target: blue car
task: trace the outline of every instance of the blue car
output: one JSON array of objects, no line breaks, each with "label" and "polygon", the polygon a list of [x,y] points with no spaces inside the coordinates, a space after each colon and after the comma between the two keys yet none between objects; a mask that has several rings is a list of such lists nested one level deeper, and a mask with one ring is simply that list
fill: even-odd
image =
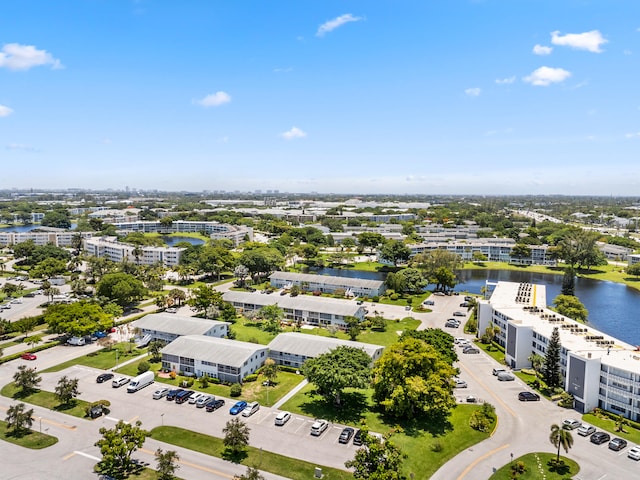
[{"label": "blue car", "polygon": [[92,337],[94,337],[99,339],[101,338],[105,338],[107,336],[106,333],[99,331],[94,333],[93,332]]},{"label": "blue car", "polygon": [[230,409],[229,413],[232,415],[237,415],[242,412],[247,405],[247,401],[239,401],[233,405]]}]

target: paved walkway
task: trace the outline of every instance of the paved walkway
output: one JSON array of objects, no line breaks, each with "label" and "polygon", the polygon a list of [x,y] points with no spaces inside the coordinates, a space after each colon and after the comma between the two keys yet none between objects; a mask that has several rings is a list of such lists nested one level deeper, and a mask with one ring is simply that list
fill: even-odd
[{"label": "paved walkway", "polygon": [[308,380],[304,379],[271,407],[274,409],[279,409],[279,408],[308,384]]}]

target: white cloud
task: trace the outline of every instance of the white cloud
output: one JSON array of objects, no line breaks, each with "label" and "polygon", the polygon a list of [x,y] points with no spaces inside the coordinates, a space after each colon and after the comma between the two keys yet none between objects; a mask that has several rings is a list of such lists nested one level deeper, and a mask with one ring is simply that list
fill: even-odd
[{"label": "white cloud", "polygon": [[480,95],[481,93],[481,89],[477,87],[473,87],[475,88],[471,88],[465,89],[465,94],[472,97],[476,97]]},{"label": "white cloud", "polygon": [[6,150],[19,150],[32,152],[36,152],[37,150],[36,148],[30,145],[22,144],[12,143],[5,146]]},{"label": "white cloud", "polygon": [[13,112],[14,111],[10,108],[6,106],[2,105],[0,105],[0,117],[5,117],[11,115]]},{"label": "white cloud", "polygon": [[352,22],[357,22],[363,19],[362,17],[356,17],[351,14],[344,14],[339,16],[320,25],[316,33],[316,36],[322,36],[327,33],[328,33],[345,24]]},{"label": "white cloud", "polygon": [[632,55],[632,51],[629,49],[625,49],[624,51],[623,49],[623,53],[625,56],[629,56]]},{"label": "white cloud", "polygon": [[291,140],[297,138],[303,138],[307,136],[305,132],[295,126],[291,128],[291,129],[280,134],[281,137],[286,140]]},{"label": "white cloud", "polygon": [[288,73],[294,70],[293,69],[292,67],[287,67],[285,68],[274,68],[273,72],[274,71],[276,73]]},{"label": "white cloud", "polygon": [[544,55],[549,55],[552,53],[553,49],[552,47],[544,46],[537,44],[533,47],[533,53],[537,55],[546,56]]},{"label": "white cloud", "polygon": [[559,30],[551,33],[552,38],[551,40],[554,45],[568,46],[575,49],[586,50],[594,53],[598,53],[602,52],[601,45],[609,42],[606,40],[598,30],[592,30],[592,31],[576,34],[572,34],[560,35]]},{"label": "white cloud", "polygon": [[561,68],[555,68],[544,66],[537,69],[528,76],[523,78],[522,80],[535,86],[548,86],[553,83],[558,83],[565,80],[571,76],[571,72],[568,71]]},{"label": "white cloud", "polygon": [[509,77],[501,79],[497,79],[496,78],[495,83],[499,85],[507,84],[511,84],[515,82],[516,78],[515,76],[510,76],[512,77]]},{"label": "white cloud", "polygon": [[625,135],[625,137],[630,139],[633,138],[640,138],[640,132],[635,132],[637,133],[629,133]]},{"label": "white cloud", "polygon": [[33,67],[44,65],[51,65],[53,69],[59,69],[63,67],[59,60],[54,58],[51,54],[44,50],[39,50],[34,46],[17,44],[17,42],[3,45],[0,55],[0,67],[4,67],[13,70],[27,70]]},{"label": "white cloud", "polygon": [[231,102],[231,96],[223,91],[219,91],[213,94],[210,94],[199,100],[194,102],[204,107],[214,107],[222,105]]}]

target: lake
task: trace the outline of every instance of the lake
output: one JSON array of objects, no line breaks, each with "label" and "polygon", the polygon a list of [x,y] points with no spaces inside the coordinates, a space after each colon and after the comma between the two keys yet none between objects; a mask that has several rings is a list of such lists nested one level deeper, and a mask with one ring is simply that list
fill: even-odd
[{"label": "lake", "polygon": [[187,242],[193,245],[202,245],[206,242],[204,240],[197,238],[190,237],[184,236],[161,236],[160,238],[170,247],[174,246],[178,243],[183,242]]},{"label": "lake", "polygon": [[[584,278],[576,278],[575,293],[578,298],[585,306],[589,312],[588,321],[590,325],[601,331],[633,345],[640,345],[640,291],[621,284]],[[562,283],[562,275],[557,275],[507,270],[464,270],[457,272],[460,282],[454,290],[460,292],[479,294],[487,281],[494,282],[501,281],[535,283],[545,285],[547,302],[552,303],[554,298],[560,294]],[[387,275],[383,273],[324,268],[316,272],[322,274],[356,278],[383,280]],[[431,284],[427,289],[433,289]]]}]

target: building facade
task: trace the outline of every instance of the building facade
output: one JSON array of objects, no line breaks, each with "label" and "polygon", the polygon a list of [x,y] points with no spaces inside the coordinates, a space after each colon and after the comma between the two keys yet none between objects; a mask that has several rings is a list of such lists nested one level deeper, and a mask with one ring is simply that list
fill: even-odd
[{"label": "building facade", "polygon": [[385,290],[385,286],[383,281],[354,278],[297,273],[277,271],[270,275],[270,283],[273,288],[290,288],[295,285],[306,291],[319,291],[322,293],[333,293],[339,289],[345,291],[346,296],[359,296],[368,297],[379,296],[383,294]]},{"label": "building facade", "polygon": [[229,323],[214,320],[191,317],[167,313],[156,313],[147,315],[141,318],[134,323],[135,328],[139,328],[141,337],[150,336],[150,341],[157,340],[167,343],[171,342],[181,336],[190,335],[198,335],[222,338],[228,336],[229,332]]},{"label": "building facade", "polygon": [[88,255],[103,258],[107,258],[115,262],[122,262],[126,261],[140,265],[147,265],[162,264],[168,267],[173,267],[178,265],[184,248],[174,247],[166,247],[142,246],[137,248],[134,245],[118,242],[115,237],[94,237],[83,240],[84,249]]}]

